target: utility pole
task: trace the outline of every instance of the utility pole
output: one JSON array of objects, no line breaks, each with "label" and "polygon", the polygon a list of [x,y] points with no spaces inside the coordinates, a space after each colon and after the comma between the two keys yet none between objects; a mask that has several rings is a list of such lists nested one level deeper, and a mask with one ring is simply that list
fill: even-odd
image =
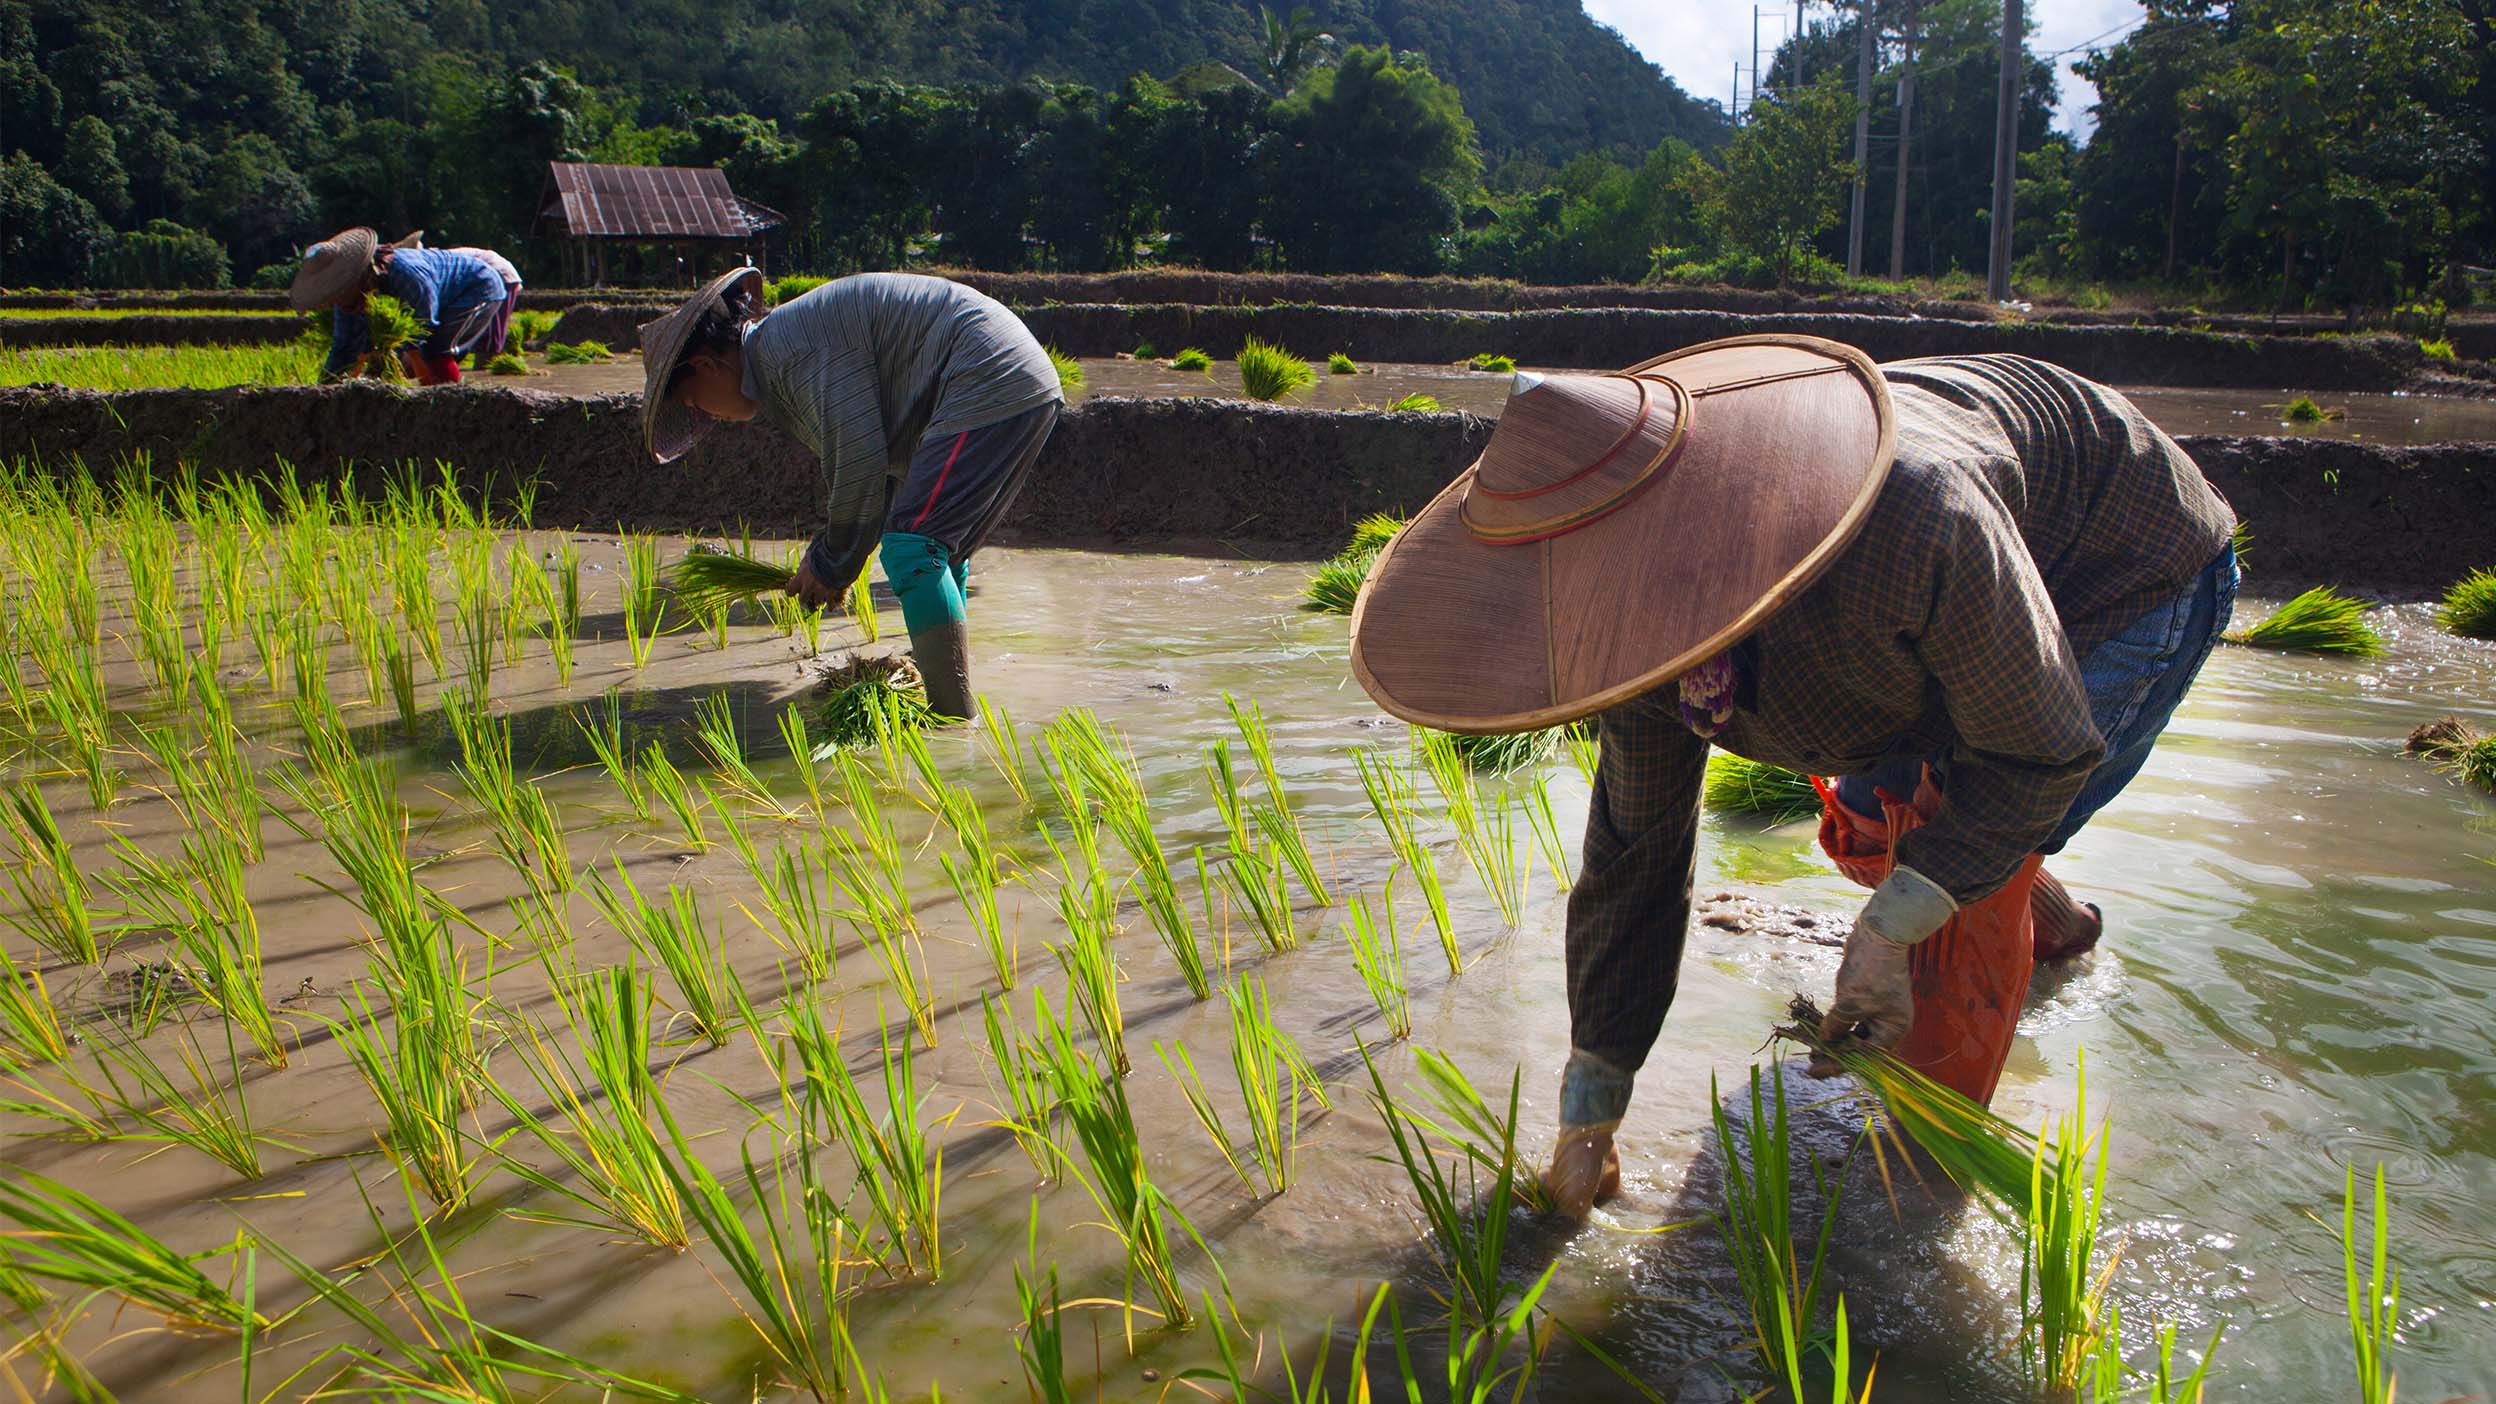
[{"label": "utility pole", "polygon": [[1861,277],[1868,189],[1869,109],[1875,40],[1874,0],[1858,0],[1858,40],[1856,97],[1858,108],[1855,120],[1854,149],[1855,178],[1852,187],[1847,260],[1848,277]]},{"label": "utility pole", "polygon": [[1731,96],[1728,113],[1733,125],[1739,126],[1743,109],[1741,101],[1741,80],[1742,66],[1738,58],[1734,64]]},{"label": "utility pole", "polygon": [[1755,112],[1758,96],[1760,66],[1759,43],[1759,28],[1761,8],[1758,4],[1753,4],[1753,11],[1751,66],[1752,75],[1751,86],[1751,106]]},{"label": "utility pole", "polygon": [[2019,75],[2024,24],[2023,0],[2004,0],[1999,64],[1989,260],[1988,299],[1996,303],[2007,301],[2011,292],[2013,245],[2012,230],[2020,96]]},{"label": "utility pole", "polygon": [[1796,0],[1792,46],[1793,60],[1792,85],[1797,92],[1806,84],[1804,39],[1805,31],[1805,0]]},{"label": "utility pole", "polygon": [[1907,203],[1911,150],[1911,134],[1915,88],[1915,63],[1918,34],[1914,0],[1906,0],[1903,21],[1903,58],[1898,90],[1899,128],[1897,143],[1890,265],[1891,280],[1903,280],[1907,222]]}]

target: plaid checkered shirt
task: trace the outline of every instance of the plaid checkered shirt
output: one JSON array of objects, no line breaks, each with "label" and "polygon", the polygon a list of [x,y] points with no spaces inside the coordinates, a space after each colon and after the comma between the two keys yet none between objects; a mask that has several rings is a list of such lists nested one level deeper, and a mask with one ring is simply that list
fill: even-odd
[{"label": "plaid checkered shirt", "polygon": [[[2117,392],[2030,358],[1988,354],[1885,365],[1897,419],[1896,460],[1861,532],[1817,582],[1734,648],[1743,679],[1732,724],[1714,743],[1741,756],[1824,777],[1864,772],[1888,756],[1948,755],[1950,794],[1935,821],[1899,839],[1895,857],[1967,902],[1996,890],[2058,825],[2105,747],[2089,710],[2077,659],[2151,609],[2182,593],[2229,540],[2234,514],[2180,448]],[[1698,808],[1709,743],[1684,725],[1670,685],[1601,714],[1601,753],[1583,849],[1583,875],[1570,895],[1566,945],[1574,1045],[1627,1072],[1641,1065],[1673,998],[1691,904]]]}]

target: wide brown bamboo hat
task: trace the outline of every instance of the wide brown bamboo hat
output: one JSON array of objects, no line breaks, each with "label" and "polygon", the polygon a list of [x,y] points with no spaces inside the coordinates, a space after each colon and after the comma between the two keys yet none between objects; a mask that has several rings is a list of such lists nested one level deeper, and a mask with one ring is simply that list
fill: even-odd
[{"label": "wide brown bamboo hat", "polygon": [[1352,614],[1351,659],[1360,683],[1391,714],[1441,730],[1492,734],[1548,727],[1588,716],[1671,680],[1743,636],[1809,586],[1860,528],[1891,464],[1894,434],[1888,386],[1863,352],[1819,338],[1769,333],[1710,342],[1609,374],[1522,375],[1482,456],[1403,529],[1379,557]]},{"label": "wide brown bamboo hat", "polygon": [[308,311],[327,305],[354,286],[372,268],[379,245],[376,231],[367,227],[350,228],[308,248],[288,290],[289,304],[298,311]]},{"label": "wide brown bamboo hat", "polygon": [[710,430],[716,422],[669,400],[665,391],[685,353],[693,330],[703,317],[742,287],[752,307],[760,308],[763,296],[763,277],[759,269],[749,266],[732,270],[711,282],[673,312],[638,328],[645,369],[644,412],[645,444],[656,461],[666,463],[684,454]]}]

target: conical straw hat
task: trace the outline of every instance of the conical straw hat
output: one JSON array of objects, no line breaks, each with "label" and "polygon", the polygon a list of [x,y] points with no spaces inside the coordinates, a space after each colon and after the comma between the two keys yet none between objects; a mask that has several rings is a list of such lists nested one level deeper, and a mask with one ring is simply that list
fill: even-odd
[{"label": "conical straw hat", "polygon": [[1385,710],[1438,730],[1489,733],[1538,729],[1585,717],[1667,682],[1739,639],[1808,586],[1860,528],[1892,461],[1893,430],[1888,386],[1859,350],[1817,338],[1770,334],[1711,341],[1609,375],[1522,376],[1482,457],[1402,530],[1378,559],[1353,611],[1351,654],[1356,677]]},{"label": "conical straw hat", "polygon": [[355,227],[309,247],[288,291],[290,305],[299,311],[308,311],[327,305],[356,284],[372,268],[378,246],[377,234],[369,227]]},{"label": "conical straw hat", "polygon": [[761,307],[763,280],[760,270],[749,266],[732,270],[711,282],[675,310],[638,328],[645,369],[644,420],[646,448],[659,463],[669,462],[685,453],[709,431],[714,421],[667,398],[666,389],[684,354],[693,329],[707,312],[721,304],[732,290],[745,283],[751,306]]}]

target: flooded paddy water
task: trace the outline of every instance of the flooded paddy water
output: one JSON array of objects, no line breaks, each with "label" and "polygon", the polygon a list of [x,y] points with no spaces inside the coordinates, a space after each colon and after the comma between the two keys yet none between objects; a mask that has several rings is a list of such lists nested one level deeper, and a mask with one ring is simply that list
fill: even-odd
[{"label": "flooded paddy water", "polygon": [[[2496,400],[2390,393],[2333,393],[2300,386],[2268,391],[2126,385],[2121,388],[2160,426],[2175,435],[2261,435],[2352,440],[2399,445],[2496,439]],[[1281,401],[1294,406],[1344,411],[1386,408],[1406,395],[1426,395],[1446,409],[1495,419],[1509,394],[1510,377],[1457,365],[1374,363],[1351,375],[1327,375],[1322,361],[1313,384]],[[1085,383],[1069,393],[1070,404],[1100,396],[1246,398],[1235,362],[1217,361],[1205,372],[1176,371],[1165,362],[1119,358],[1083,358]],[[638,393],[643,377],[639,356],[629,353],[602,365],[539,367],[541,373],[526,380],[482,380],[570,394]],[[2300,395],[2315,398],[2329,419],[2296,424],[2285,419],[2287,403]]]},{"label": "flooded paddy water", "polygon": [[[2195,1351],[2223,1326],[2212,1397],[2263,1401],[2343,1393],[2349,1366],[2335,1219],[2344,1167],[2387,1166],[2401,1284],[2403,1398],[2472,1398],[2496,1390],[2496,1084],[2496,806],[2399,753],[2410,727],[2449,711],[2496,720],[2496,646],[2452,640],[2411,606],[2386,611],[2387,656],[2350,662],[2221,649],[2142,776],[2055,865],[2110,921],[2102,951],[2040,981],[1996,1107],[2023,1125],[2067,1106],[2081,1053],[2116,1134],[2106,1234],[2134,1361],[2163,1321]],[[1177,1253],[1180,1278],[1273,1377],[1278,1350],[1302,1361],[1331,1329],[1338,1367],[1369,1290],[1394,1283],[1409,1320],[1435,1326],[1438,1278],[1356,1049],[1366,1038],[1393,1099],[1426,1110],[1413,1050],[1444,1052],[1494,1101],[1520,1076],[1519,1150],[1540,1162],[1568,1037],[1561,960],[1565,893],[1521,822],[1527,893],[1513,930],[1435,817],[1422,827],[1449,897],[1465,969],[1452,975],[1406,878],[1394,887],[1413,1033],[1391,1045],[1346,944],[1348,899],[1377,903],[1394,866],[1351,754],[1403,755],[1406,735],[1348,676],[1345,621],[1296,609],[1305,567],[1165,556],[998,549],[973,565],[976,681],[1030,748],[1050,717],[1084,707],[1130,748],[1157,833],[1225,978],[1260,981],[1334,1104],[1301,1119],[1296,1179],[1280,1195],[1252,1191],[1215,1150],[1155,1045],[1189,1048],[1224,1116],[1237,1116],[1225,1000],[1196,1001],[1125,881],[1136,866],[1106,836],[1131,1101],[1147,1173],[1203,1237]],[[278,818],[241,881],[264,945],[259,980],[287,1038],[286,1067],[228,1061],[219,1018],[186,1003],[140,1044],[168,1066],[193,1038],[264,1136],[261,1175],[244,1177],[186,1146],[65,1136],[35,1117],[6,1118],[5,1162],[85,1191],[184,1253],[265,1238],[374,1302],[391,1274],[350,1272],[426,1215],[469,1315],[572,1356],[716,1401],[795,1397],[744,1321],[734,1274],[697,1228],[687,1251],[639,1244],[551,1186],[580,1183],[491,1096],[461,1114],[470,1194],[445,1211],[403,1188],[376,1143],[384,1121],[338,1027],[367,1018],[348,991],[375,983],[372,924],[320,826],[270,780],[309,761],[298,699],[322,690],[405,811],[420,882],[453,910],[484,1073],[561,1126],[525,1069],[531,1020],[574,1048],[549,966],[597,970],[633,956],[584,883],[556,901],[555,940],[472,790],[439,709],[446,683],[419,665],[412,730],[339,641],[313,684],[264,666],[233,626],[215,672]],[[697,1158],[743,1198],[739,1148],[770,1164],[761,1113],[782,1111],[783,1000],[818,1011],[877,1107],[885,1042],[914,1043],[908,993],[845,921],[825,979],[800,972],[729,832],[732,813],[764,855],[864,827],[827,762],[819,811],[775,721],[811,693],[805,645],[759,621],[665,633],[638,667],[623,631],[632,547],[583,535],[569,681],[540,637],[489,650],[490,716],[509,720],[515,769],[556,815],[570,870],[622,871],[653,902],[684,890],[761,1017],[714,1047],[687,1023],[680,986],[655,971],[655,1088]],[[1515,1212],[1507,1263],[1520,1284],[1557,1263],[1546,1305],[1665,1399],[1727,1400],[1760,1388],[1728,1266],[1708,1227],[1649,1233],[1717,1209],[1709,1078],[1738,1085],[1793,991],[1825,992],[1857,893],[1816,854],[1807,823],[1767,829],[1708,817],[1682,989],[1622,1133],[1625,1196],[1576,1233]],[[867,750],[868,800],[903,844],[927,990],[917,1118],[943,1147],[939,1276],[850,1265],[848,1319],[862,1361],[899,1399],[1019,1397],[1017,1276],[1056,1271],[1064,1299],[1149,1298],[1073,1174],[1045,1182],[999,1121],[1013,1114],[981,1024],[999,979],[939,861],[960,854],[920,780]],[[2016,1397],[2017,1247],[1978,1213],[1941,1211],[1909,1189],[1898,1217],[1864,1175],[1850,1190],[1831,1264],[1883,1399]],[[34,777],[98,895],[129,853],[179,856],[187,823],[133,742],[134,725],[188,718],[131,655],[121,562],[102,551],[97,571],[120,800],[100,815],[42,726],[13,737],[8,778]],[[1013,874],[998,897],[1021,977],[1009,1004],[1027,1034],[1034,990],[1062,999],[1060,890],[1069,817],[993,728],[930,734],[937,770],[974,797]],[[1216,739],[1248,764],[1224,694],[1262,706],[1280,775],[1334,902],[1294,892],[1298,950],[1267,951],[1242,910],[1199,889],[1191,851],[1217,862],[1229,840],[1204,765]],[[102,1301],[57,1322],[62,1343],[125,1399],[231,1400],[243,1386],[234,1336],[157,1330],[147,1309]],[[1158,1400],[1217,1357],[1208,1325],[1171,1333],[1098,1304],[1062,1315],[1076,1397]],[[5,939],[90,1036],[69,1058],[10,1078],[66,1096],[122,1022],[139,962],[170,954],[143,921],[94,968]],[[692,780],[706,845],[659,809],[637,819],[584,740],[612,690],[628,743],[658,742]],[[252,1399],[361,1330],[318,1306],[253,1341]],[[723,697],[771,805],[744,795],[693,744],[697,707]],[[1645,1397],[1563,1339],[1549,1350],[1533,1398]],[[1572,868],[1588,786],[1566,753],[1489,791],[1547,788]],[[1861,1113],[1791,1071],[1809,1151],[1842,1155]],[[274,1317],[308,1295],[269,1249],[255,1255],[258,1308]],[[832,1194],[854,1173],[847,1148],[817,1146]],[[825,621],[827,655],[859,642],[854,624]],[[505,537],[542,562],[558,539]],[[860,1242],[884,1237],[856,1195]]]}]

